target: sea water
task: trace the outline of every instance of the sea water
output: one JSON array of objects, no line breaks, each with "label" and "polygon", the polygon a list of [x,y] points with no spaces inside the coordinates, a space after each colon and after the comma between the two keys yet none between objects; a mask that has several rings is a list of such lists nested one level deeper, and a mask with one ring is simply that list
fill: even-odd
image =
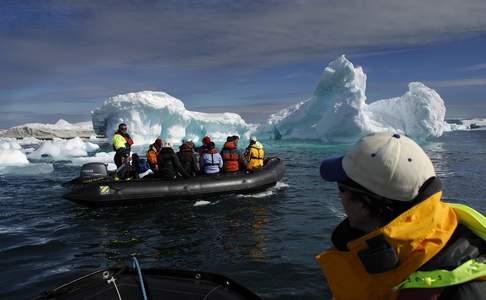
[{"label": "sea water", "polygon": [[[89,209],[63,199],[63,182],[78,175],[79,168],[67,162],[55,162],[51,171],[24,172],[20,175],[0,174],[0,299],[28,298],[99,268],[126,261],[132,256],[137,256],[143,268],[153,267],[191,269],[222,273],[239,282],[265,299],[327,299],[330,295],[314,256],[329,247],[329,239],[333,229],[344,217],[335,184],[323,182],[319,176],[319,162],[326,157],[343,154],[350,145],[326,145],[315,142],[270,141],[265,143],[267,155],[278,155],[285,161],[286,174],[277,186],[262,193],[163,203],[147,206]],[[443,137],[423,145],[433,162],[444,184],[445,200],[465,203],[485,214],[486,210],[486,131],[447,132]]]}]

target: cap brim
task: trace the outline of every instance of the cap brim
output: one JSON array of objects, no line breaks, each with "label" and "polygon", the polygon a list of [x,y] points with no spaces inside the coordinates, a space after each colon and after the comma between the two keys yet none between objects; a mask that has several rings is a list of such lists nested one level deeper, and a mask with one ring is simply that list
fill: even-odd
[{"label": "cap brim", "polygon": [[340,157],[335,157],[324,160],[321,164],[320,168],[320,172],[321,176],[324,180],[333,182],[346,181],[350,179],[346,174],[342,166],[343,156]]}]

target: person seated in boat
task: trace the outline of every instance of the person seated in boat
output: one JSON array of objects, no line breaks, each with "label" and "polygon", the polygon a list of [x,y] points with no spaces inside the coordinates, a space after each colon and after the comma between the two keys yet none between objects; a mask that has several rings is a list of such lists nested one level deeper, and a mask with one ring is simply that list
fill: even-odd
[{"label": "person seated in boat", "polygon": [[223,172],[228,173],[233,173],[242,170],[246,169],[246,163],[243,158],[243,157],[237,148],[237,145],[239,138],[238,136],[229,136],[227,140],[222,149],[220,153],[222,157],[223,161]]},{"label": "person seated in boat", "polygon": [[179,148],[177,155],[182,166],[185,170],[190,176],[197,176],[200,172],[200,168],[198,160],[197,155],[194,151],[194,145],[192,141],[188,140],[189,141],[183,141],[182,145]]},{"label": "person seated in boat", "polygon": [[130,156],[131,146],[133,145],[133,141],[128,133],[128,127],[124,122],[118,125],[118,130],[114,134],[112,138],[112,145],[115,152],[114,161],[117,168],[121,167],[124,162],[126,158]]},{"label": "person seated in boat", "polygon": [[208,146],[211,142],[211,140],[209,136],[204,136],[202,140],[202,145],[196,149],[194,149],[198,152],[199,156],[202,156],[205,152]]},{"label": "person seated in boat", "polygon": [[162,147],[162,140],[159,138],[157,138],[154,143],[150,145],[146,155],[147,159],[148,162],[150,167],[154,173],[157,173],[158,171],[157,157]]},{"label": "person seated in boat", "polygon": [[158,170],[157,176],[161,178],[168,179],[176,179],[180,175],[185,178],[191,177],[182,166],[170,143],[164,142],[162,147],[157,157],[157,161],[159,172]]},{"label": "person seated in boat", "polygon": [[216,148],[214,142],[210,142],[207,146],[205,152],[200,158],[200,165],[202,173],[206,175],[211,175],[220,173],[220,172],[223,167],[223,160],[220,154]]},{"label": "person seated in boat", "polygon": [[246,149],[244,156],[247,161],[247,165],[246,166],[247,170],[253,170],[262,168],[264,164],[264,148],[262,144],[258,141],[256,137],[252,136],[250,139],[249,145]]},{"label": "person seated in boat", "polygon": [[139,157],[138,154],[134,153],[133,155],[132,153],[132,162],[131,166],[132,176],[135,179],[141,179],[145,177],[151,177],[152,174],[154,174],[149,165],[145,159]]}]

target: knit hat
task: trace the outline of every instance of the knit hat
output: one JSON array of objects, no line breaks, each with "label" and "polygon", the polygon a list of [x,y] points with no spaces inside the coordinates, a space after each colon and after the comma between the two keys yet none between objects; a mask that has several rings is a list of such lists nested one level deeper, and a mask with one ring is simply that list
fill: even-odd
[{"label": "knit hat", "polygon": [[203,136],[202,143],[204,144],[208,144],[212,141],[211,140],[209,136],[205,136],[204,138]]}]

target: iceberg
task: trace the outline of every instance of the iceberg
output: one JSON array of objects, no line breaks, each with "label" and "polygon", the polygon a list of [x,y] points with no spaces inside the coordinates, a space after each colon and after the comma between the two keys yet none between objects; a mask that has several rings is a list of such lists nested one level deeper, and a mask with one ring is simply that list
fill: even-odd
[{"label": "iceberg", "polygon": [[84,164],[94,162],[104,163],[106,164],[109,171],[112,171],[117,169],[116,165],[113,163],[114,159],[115,152],[114,151],[112,152],[98,152],[93,156],[81,157],[71,158],[71,165],[77,166],[81,166]]},{"label": "iceberg", "polygon": [[50,173],[53,171],[53,165],[44,163],[36,164],[32,163],[28,160],[27,156],[23,151],[21,145],[15,141],[11,140],[0,140],[0,175],[8,174],[19,175],[34,175]]},{"label": "iceberg", "polygon": [[63,139],[57,138],[43,142],[38,149],[29,154],[29,158],[38,160],[42,159],[55,160],[70,160],[70,158],[88,156],[88,154],[97,151],[100,147],[99,145],[89,142],[85,142],[79,137],[67,140]]},{"label": "iceberg", "polygon": [[22,148],[17,142],[8,140],[0,140],[0,167],[12,166],[21,165],[26,165],[30,163],[26,155],[22,150]]},{"label": "iceberg", "polygon": [[13,127],[2,132],[0,132],[0,137],[21,138],[31,137],[41,139],[64,138],[72,138],[76,137],[89,138],[95,134],[91,122],[70,123],[60,118],[55,124],[29,123]]},{"label": "iceberg", "polygon": [[136,144],[151,144],[155,138],[160,137],[174,144],[179,142],[183,139],[191,139],[197,143],[203,136],[208,135],[215,141],[224,141],[227,136],[236,134],[248,138],[250,126],[244,121],[240,115],[233,113],[205,113],[186,110],[182,101],[163,92],[151,91],[144,91],[115,96],[106,100],[102,106],[92,111],[92,123],[96,134],[111,137],[117,128],[119,123],[126,123],[130,134]]},{"label": "iceberg", "polygon": [[477,130],[486,130],[486,119],[482,118],[473,118],[471,119],[455,119],[447,120],[445,126],[446,126],[444,131],[456,131]]},{"label": "iceberg", "polygon": [[259,127],[256,131],[261,135],[271,138],[280,137],[284,139],[315,139],[330,142],[343,142],[352,141],[362,135],[373,132],[389,131],[398,132],[420,140],[441,136],[444,130],[445,106],[443,100],[437,92],[419,82],[413,82],[408,85],[409,90],[401,97],[380,100],[368,104],[366,96],[366,75],[361,67],[356,67],[343,55],[327,65],[311,98],[291,106],[271,115],[265,124]]}]

